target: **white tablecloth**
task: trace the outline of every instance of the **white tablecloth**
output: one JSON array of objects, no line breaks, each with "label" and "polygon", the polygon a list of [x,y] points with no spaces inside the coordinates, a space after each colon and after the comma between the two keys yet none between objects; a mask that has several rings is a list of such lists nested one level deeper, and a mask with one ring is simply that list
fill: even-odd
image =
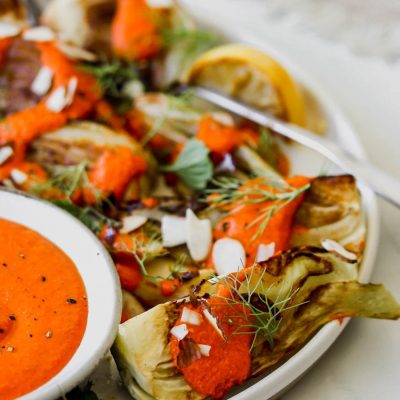
[{"label": "white tablecloth", "polygon": [[[350,0],[349,13],[357,13],[358,25],[354,27],[354,36],[351,30],[355,19],[349,18],[343,23],[330,23],[324,8],[320,10],[327,22],[325,31],[323,26],[305,26],[313,18],[308,14],[294,15],[280,19],[278,23],[271,20],[271,2],[276,6],[279,2],[275,0],[183,0],[185,4],[190,6],[192,12],[214,24],[234,31],[239,29],[263,39],[288,54],[293,61],[315,78],[339,105],[352,122],[371,161],[400,178],[400,62],[396,57],[400,52],[400,40],[393,42],[393,35],[398,35],[390,28],[400,3],[395,0],[376,1]],[[313,399],[336,400],[400,399],[400,322],[354,319],[331,348],[306,376],[282,397],[286,400],[308,400]],[[382,282],[400,299],[400,211],[380,201],[382,221],[380,244],[373,282]],[[388,30],[381,35],[376,24],[385,17],[380,7],[396,3],[388,12]],[[376,10],[357,8],[357,1],[361,5],[376,6]],[[387,46],[389,39],[399,47]],[[301,5],[302,0],[293,0],[292,4]],[[382,48],[376,48],[380,36]],[[289,1],[282,0],[281,4],[291,5]],[[365,41],[359,30],[365,30]],[[375,12],[379,14],[379,18],[372,18]],[[343,6],[348,0],[339,2]],[[363,20],[363,12],[368,12]],[[308,12],[316,11],[309,7]]]}]

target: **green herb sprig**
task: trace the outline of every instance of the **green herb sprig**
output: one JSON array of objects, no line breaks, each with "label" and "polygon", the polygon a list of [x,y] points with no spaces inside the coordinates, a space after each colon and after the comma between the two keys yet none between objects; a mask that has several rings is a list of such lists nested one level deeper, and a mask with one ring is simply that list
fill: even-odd
[{"label": "green herb sprig", "polygon": [[[47,170],[53,175],[45,182],[35,184],[32,189],[33,193],[44,197],[48,191],[57,190],[65,195],[65,199],[61,200],[52,200],[52,203],[65,210],[78,219],[94,232],[99,234],[104,225],[117,227],[121,224],[117,221],[104,215],[102,206],[105,202],[111,209],[113,206],[104,196],[100,191],[91,184],[88,178],[86,169],[88,164],[85,160],[81,163],[73,166],[47,166]],[[81,207],[73,203],[72,197],[78,188],[89,188],[95,197],[95,207],[87,206]]]},{"label": "green herb sprig", "polygon": [[112,61],[98,64],[82,64],[81,69],[95,77],[103,93],[103,96],[121,113],[128,111],[132,105],[132,99],[122,92],[125,83],[138,78],[138,68],[133,62],[126,63],[117,59]]},{"label": "green herb sprig", "polygon": [[209,156],[209,151],[203,143],[195,139],[192,139],[187,141],[185,146],[174,163],[171,165],[162,166],[161,170],[165,172],[172,172],[179,176],[189,187],[195,190],[200,190],[204,189],[213,176],[213,166]]},{"label": "green herb sprig", "polygon": [[[265,230],[272,216],[276,215],[280,211],[304,192],[310,188],[310,183],[298,188],[293,188],[289,187],[287,191],[277,192],[264,188],[260,185],[254,185],[247,188],[243,188],[241,182],[235,178],[227,177],[220,177],[212,181],[214,188],[205,190],[207,195],[212,195],[208,199],[211,208],[223,208],[229,206],[236,205],[240,207],[244,205],[260,204],[268,202],[265,206],[261,206],[258,216],[248,225],[248,229],[259,224],[257,231],[250,240],[256,240]],[[229,211],[233,212],[238,208],[236,207]]]},{"label": "green herb sprig", "polygon": [[280,290],[277,296],[272,302],[268,295],[273,286],[266,287],[264,281],[265,269],[261,272],[259,277],[254,275],[255,268],[254,265],[249,274],[246,269],[243,270],[245,279],[241,282],[234,273],[228,276],[213,278],[220,284],[224,285],[229,291],[229,297],[216,296],[221,300],[221,305],[227,305],[231,311],[224,313],[225,318],[224,322],[237,326],[233,334],[249,334],[254,335],[251,350],[259,340],[266,340],[272,349],[274,345],[274,340],[279,330],[285,312],[304,303],[298,304],[292,304],[298,290],[289,290],[288,294],[284,296]]},{"label": "green herb sprig", "polygon": [[220,42],[216,35],[211,32],[197,29],[190,29],[186,27],[176,27],[172,29],[165,29],[162,33],[164,47],[168,49],[179,49],[181,56],[179,62],[182,68],[183,67],[196,58],[197,56],[211,48],[217,46]]}]

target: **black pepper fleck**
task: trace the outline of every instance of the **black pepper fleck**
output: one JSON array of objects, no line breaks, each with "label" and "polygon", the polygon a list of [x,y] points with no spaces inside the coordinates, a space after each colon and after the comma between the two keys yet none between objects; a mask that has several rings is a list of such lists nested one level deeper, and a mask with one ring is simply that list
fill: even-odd
[{"label": "black pepper fleck", "polygon": [[78,301],[72,298],[68,298],[67,301],[67,303],[72,304],[76,304],[77,302]]},{"label": "black pepper fleck", "polygon": [[46,276],[42,276],[41,279],[42,282],[45,282],[46,280]]},{"label": "black pepper fleck", "polygon": [[9,318],[10,320],[15,321],[16,319],[17,318],[13,315],[10,315]]},{"label": "black pepper fleck", "polygon": [[3,262],[2,265],[3,267],[7,267],[8,266],[7,263]]},{"label": "black pepper fleck", "polygon": [[227,232],[228,228],[229,228],[229,224],[228,222],[224,222],[222,225],[222,228],[223,232]]}]

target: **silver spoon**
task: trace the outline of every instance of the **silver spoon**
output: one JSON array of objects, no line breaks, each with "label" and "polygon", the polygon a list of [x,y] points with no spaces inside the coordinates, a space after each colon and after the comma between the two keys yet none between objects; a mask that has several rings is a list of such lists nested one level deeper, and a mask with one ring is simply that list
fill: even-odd
[{"label": "silver spoon", "polygon": [[360,181],[368,186],[378,195],[387,201],[400,208],[400,180],[372,165],[367,161],[358,160],[330,140],[319,136],[298,126],[282,121],[268,114],[253,108],[239,101],[218,92],[199,86],[179,86],[178,91],[182,92],[188,91],[197,97],[214,104],[232,113],[254,122],[261,126],[266,127],[277,133],[316,151],[321,154],[344,170],[352,174]]}]

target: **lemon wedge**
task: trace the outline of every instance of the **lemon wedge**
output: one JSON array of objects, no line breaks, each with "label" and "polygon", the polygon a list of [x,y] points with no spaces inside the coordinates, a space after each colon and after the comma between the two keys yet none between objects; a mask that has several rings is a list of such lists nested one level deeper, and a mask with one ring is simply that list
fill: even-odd
[{"label": "lemon wedge", "polygon": [[298,125],[305,127],[307,124],[305,100],[299,86],[281,64],[266,54],[256,49],[240,44],[228,44],[213,49],[200,56],[191,66],[183,78],[186,83],[217,89],[252,106],[269,112],[278,117]]}]

